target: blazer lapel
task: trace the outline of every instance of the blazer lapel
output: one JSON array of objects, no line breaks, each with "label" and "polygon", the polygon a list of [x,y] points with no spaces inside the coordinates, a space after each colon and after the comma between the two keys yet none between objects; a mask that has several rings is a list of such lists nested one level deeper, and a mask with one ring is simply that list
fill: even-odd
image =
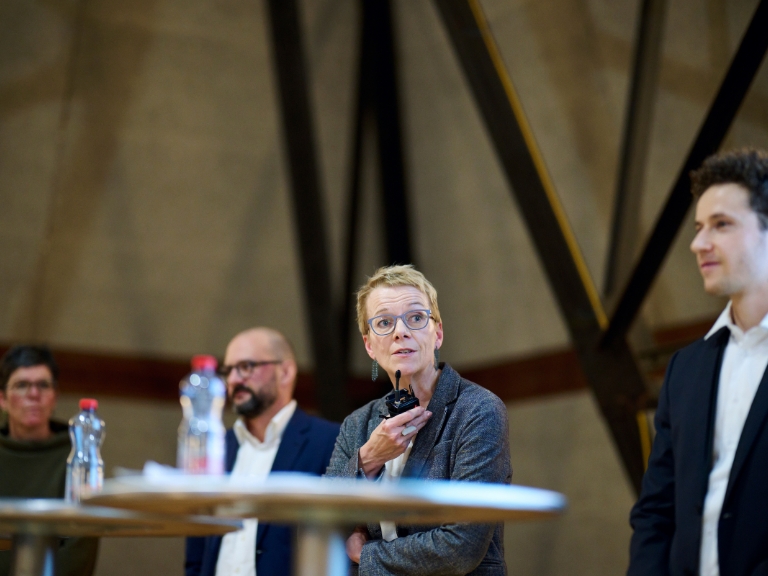
[{"label": "blazer lapel", "polygon": [[293,465],[300,455],[302,448],[307,440],[306,435],[309,424],[309,419],[307,415],[297,407],[291,419],[284,430],[279,447],[272,465],[271,472],[284,472],[293,470]]},{"label": "blazer lapel", "polygon": [[[272,465],[271,472],[285,472],[292,471],[294,464],[300,455],[303,448],[307,441],[306,435],[309,425],[309,419],[307,415],[297,407],[285,429]],[[258,550],[264,537],[265,532],[269,525],[259,521],[257,528],[256,549]]]},{"label": "blazer lapel", "polygon": [[692,462],[700,462],[701,473],[698,485],[690,487],[697,492],[695,501],[704,502],[709,484],[709,473],[712,469],[713,461],[712,453],[715,434],[715,417],[717,410],[717,393],[720,381],[720,369],[722,365],[724,352],[731,334],[729,328],[722,328],[704,341],[694,367],[691,371],[690,381],[693,385],[691,392],[685,400],[687,404],[684,420],[689,423],[686,427],[689,431],[688,440],[681,448]]},{"label": "blazer lapel", "polygon": [[436,388],[427,408],[433,415],[424,427],[418,432],[410,455],[403,470],[402,477],[419,477],[436,442],[440,437],[444,426],[457,398],[461,379],[459,374],[443,362],[441,375],[437,383]]},{"label": "blazer lapel", "polygon": [[714,426],[720,370],[724,350],[731,334],[727,328],[723,328],[701,343],[696,353],[680,370],[684,371],[683,390],[672,390],[668,391],[680,399],[677,403],[680,414],[677,420],[681,424],[675,449],[685,452],[685,459],[693,463],[697,472],[694,485],[689,486],[690,490],[695,491],[697,502],[703,502],[708,488],[708,479],[713,463],[713,448]]},{"label": "blazer lapel", "polygon": [[732,466],[727,489],[724,501],[727,501],[732,491],[736,480],[759,434],[763,430],[768,412],[768,370],[765,371],[749,411],[741,434]]},{"label": "blazer lapel", "polygon": [[707,489],[709,473],[713,465],[714,435],[720,375],[724,353],[730,337],[730,331],[727,327],[723,327],[706,341],[714,348],[707,347],[700,365],[701,375],[701,381],[707,383],[706,389],[702,390],[702,397],[707,399],[706,406],[706,411],[702,411],[699,416],[699,421],[706,432],[706,439],[704,456],[706,475],[704,490]]},{"label": "blazer lapel", "polygon": [[231,473],[234,467],[238,450],[239,450],[239,443],[236,436],[232,430],[227,432],[225,439],[225,470],[227,473]]}]

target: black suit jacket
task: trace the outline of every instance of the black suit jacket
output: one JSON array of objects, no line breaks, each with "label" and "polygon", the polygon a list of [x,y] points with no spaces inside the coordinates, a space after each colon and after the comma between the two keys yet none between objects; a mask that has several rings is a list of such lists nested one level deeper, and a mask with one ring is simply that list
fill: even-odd
[{"label": "black suit jacket", "polygon": [[[730,335],[726,327],[705,340],[700,340],[676,353],[670,361],[655,417],[656,435],[639,499],[632,511],[630,519],[634,532],[631,542],[628,576],[698,576],[703,507],[712,463],[712,452],[717,393],[722,357]],[[718,550],[721,576],[768,576],[768,406],[768,377],[764,374],[749,412],[738,444],[718,525]]]},{"label": "black suit jacket", "polygon": [[[319,475],[324,473],[329,462],[340,425],[310,416],[297,407],[283,434],[271,471],[276,472],[304,472]],[[290,526],[263,523],[259,521],[256,540],[256,576],[291,575],[292,571],[292,534]],[[201,538],[187,538],[185,566],[185,576],[215,576],[216,568],[222,536]],[[233,430],[228,430],[226,437],[226,471],[231,472],[234,466],[239,445]]]}]

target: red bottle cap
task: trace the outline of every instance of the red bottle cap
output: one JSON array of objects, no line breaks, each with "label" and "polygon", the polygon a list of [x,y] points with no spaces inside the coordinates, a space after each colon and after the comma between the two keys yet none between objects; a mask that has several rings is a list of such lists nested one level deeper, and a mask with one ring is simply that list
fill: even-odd
[{"label": "red bottle cap", "polygon": [[218,363],[215,357],[210,355],[197,355],[192,358],[191,362],[191,366],[194,371],[215,371],[217,367]]},{"label": "red bottle cap", "polygon": [[79,406],[80,410],[96,410],[98,407],[98,401],[95,399],[84,398],[79,401]]}]

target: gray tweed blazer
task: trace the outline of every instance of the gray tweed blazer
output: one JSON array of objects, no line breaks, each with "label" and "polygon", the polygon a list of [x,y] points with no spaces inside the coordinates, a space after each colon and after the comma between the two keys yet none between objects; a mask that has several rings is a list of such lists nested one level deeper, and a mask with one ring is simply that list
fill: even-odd
[{"label": "gray tweed blazer", "polygon": [[[441,364],[442,371],[428,409],[434,414],[417,436],[403,472],[403,477],[499,483],[510,483],[512,474],[508,438],[507,408],[495,394],[463,378],[447,364]],[[503,524],[474,524],[458,523],[439,526],[397,526],[398,538],[391,542],[383,541],[379,522],[367,525],[371,538],[363,547],[360,560],[359,575],[389,575],[486,575],[501,576],[506,574],[503,545]],[[384,399],[371,402],[352,413],[343,422],[326,475],[337,477],[358,477],[358,451],[381,421],[380,414],[387,414]]]}]

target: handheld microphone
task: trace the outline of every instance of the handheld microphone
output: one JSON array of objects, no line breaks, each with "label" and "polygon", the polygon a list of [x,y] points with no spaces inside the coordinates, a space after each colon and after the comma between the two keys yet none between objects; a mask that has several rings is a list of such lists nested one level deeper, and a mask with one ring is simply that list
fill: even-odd
[{"label": "handheld microphone", "polygon": [[412,389],[408,390],[400,390],[399,382],[401,377],[401,371],[397,370],[395,374],[396,379],[394,392],[386,396],[385,402],[389,412],[390,417],[403,413],[420,405],[418,398],[412,394]]}]

